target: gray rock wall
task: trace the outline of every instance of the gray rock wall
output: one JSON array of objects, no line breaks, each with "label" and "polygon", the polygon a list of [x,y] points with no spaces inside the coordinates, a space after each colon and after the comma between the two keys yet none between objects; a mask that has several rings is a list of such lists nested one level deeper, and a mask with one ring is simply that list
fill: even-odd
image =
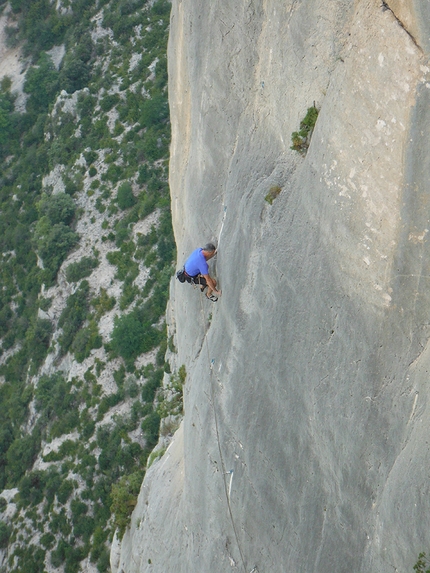
[{"label": "gray rock wall", "polygon": [[[371,1],[220,1],[174,0],[172,10],[169,64],[172,125],[171,186],[174,225],[180,265],[191,249],[211,239],[221,244],[213,269],[224,293],[215,306],[187,285],[172,284],[171,294],[179,361],[187,369],[184,421],[166,455],[148,471],[130,530],[117,550],[113,571],[131,572],[298,571],[320,573],[411,571],[420,550],[430,550],[429,476],[430,260],[430,170],[428,144],[430,128],[429,17],[427,0],[379,3]],[[290,150],[291,136],[314,101],[321,112],[306,157]],[[271,206],[264,199],[273,184],[283,189]]]}]

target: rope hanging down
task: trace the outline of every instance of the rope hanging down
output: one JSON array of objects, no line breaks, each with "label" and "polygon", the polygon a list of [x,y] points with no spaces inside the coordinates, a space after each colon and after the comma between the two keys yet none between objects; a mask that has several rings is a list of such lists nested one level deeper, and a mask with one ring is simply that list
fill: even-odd
[{"label": "rope hanging down", "polygon": [[[205,338],[208,362],[211,374],[210,377],[210,381],[211,399],[214,416],[216,436],[221,465],[224,489],[228,511],[232,525],[235,537],[242,563],[244,572],[248,573],[236,526],[234,520],[230,502],[231,488],[233,476],[233,470],[226,471],[226,468],[221,448],[218,420],[215,406],[214,377],[220,382],[214,371],[213,365],[214,367],[215,360],[210,358],[207,337],[205,333]],[[202,300],[203,293],[200,289],[200,300],[202,316],[204,317],[203,301]],[[256,566],[250,573],[258,573]],[[227,475],[230,475],[229,486],[227,486]]]}]

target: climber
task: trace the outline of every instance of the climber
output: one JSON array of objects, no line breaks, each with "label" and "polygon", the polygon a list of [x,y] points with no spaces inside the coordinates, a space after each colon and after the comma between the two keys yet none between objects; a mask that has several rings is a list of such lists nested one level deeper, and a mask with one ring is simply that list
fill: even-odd
[{"label": "climber", "polygon": [[221,294],[221,291],[216,289],[217,282],[214,278],[210,277],[207,261],[214,257],[217,252],[216,247],[211,243],[207,243],[204,248],[199,248],[193,251],[186,261],[183,269],[184,277],[184,281],[200,285],[200,288],[202,292],[207,288],[206,297],[213,302],[216,302]]}]

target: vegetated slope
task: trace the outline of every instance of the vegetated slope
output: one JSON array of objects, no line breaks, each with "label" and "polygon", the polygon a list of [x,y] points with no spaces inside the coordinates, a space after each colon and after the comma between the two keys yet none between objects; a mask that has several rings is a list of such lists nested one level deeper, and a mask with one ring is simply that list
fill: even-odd
[{"label": "vegetated slope", "polygon": [[[216,305],[202,301],[196,291],[175,283],[170,300],[177,326],[178,359],[187,366],[184,422],[166,456],[147,472],[130,531],[125,534],[114,571],[120,572],[261,572],[367,573],[412,572],[419,553],[430,548],[429,415],[430,325],[429,159],[430,113],[429,24],[427,0],[376,2],[340,0],[306,2],[271,0],[265,2],[174,0],[169,45],[169,91],[172,131],[170,184],[174,227],[180,259],[203,240],[220,240],[215,269],[223,294]],[[319,112],[311,132],[299,134],[312,106]]]},{"label": "vegetated slope", "polygon": [[0,343],[0,562],[4,570],[29,573],[59,569],[72,573],[81,569],[109,571],[109,545],[116,526],[122,534],[135,501],[148,457],[158,440],[160,417],[170,411],[157,409],[154,399],[168,365],[163,361],[167,345],[164,316],[175,248],[172,232],[167,178],[170,131],[167,92],[166,50],[170,8],[169,2],[80,0],[52,3],[47,0],[13,0],[0,6],[8,20],[8,43],[21,48],[23,66],[27,66],[24,89],[27,98],[25,112],[15,111],[16,95],[7,76],[0,81]]}]

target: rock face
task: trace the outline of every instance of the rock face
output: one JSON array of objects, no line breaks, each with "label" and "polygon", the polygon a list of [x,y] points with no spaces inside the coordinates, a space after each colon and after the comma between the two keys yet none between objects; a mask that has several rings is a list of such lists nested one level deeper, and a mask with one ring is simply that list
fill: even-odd
[{"label": "rock face", "polygon": [[[150,572],[299,571],[321,573],[411,571],[420,551],[430,551],[429,442],[430,296],[430,155],[427,148],[430,135],[430,17],[428,0],[374,2],[369,0],[213,1],[173,0],[169,62],[172,125],[171,194],[180,265],[190,250],[209,240],[219,241],[219,252],[213,268],[224,294],[215,306],[187,285],[172,282],[171,303],[175,322],[179,364],[186,364],[185,421],[166,454],[147,474],[129,532],[118,549],[113,571]],[[313,102],[320,111],[308,152],[304,157],[291,150],[291,136]],[[271,205],[264,199],[273,184],[283,189]]]}]

